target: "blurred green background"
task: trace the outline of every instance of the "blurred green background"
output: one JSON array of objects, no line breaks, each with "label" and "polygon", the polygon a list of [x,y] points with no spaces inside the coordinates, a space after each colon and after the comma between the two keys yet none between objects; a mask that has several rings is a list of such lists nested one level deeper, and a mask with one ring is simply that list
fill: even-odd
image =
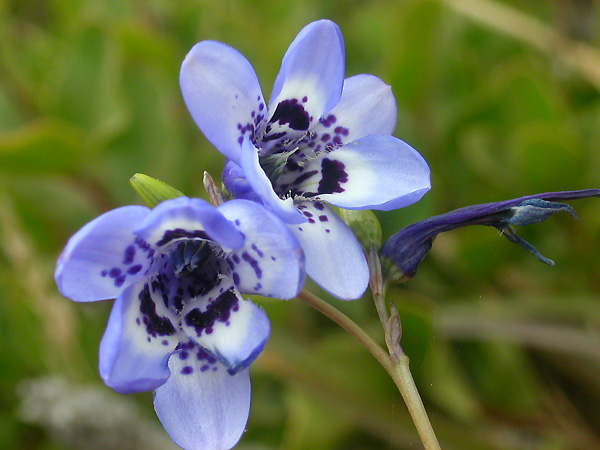
[{"label": "blurred green background", "polygon": [[[386,236],[414,221],[469,204],[501,200],[546,191],[600,187],[600,6],[592,0],[432,1],[305,0],[300,2],[235,0],[0,0],[0,449],[173,449],[152,411],[151,394],[121,397],[104,387],[97,373],[97,350],[112,303],[76,304],[59,296],[53,281],[54,261],[71,234],[88,221],[110,208],[140,202],[127,182],[136,171],[157,177],[191,195],[206,197],[201,184],[204,169],[218,179],[224,159],[205,139],[187,113],[178,88],[178,67],[192,44],[204,39],[221,40],[240,50],[254,64],[267,97],[286,48],[299,30],[310,21],[326,17],[339,23],[346,41],[347,74],[374,73],[393,86],[400,111],[396,134],[423,153],[432,168],[433,188],[422,202],[400,211],[378,214]],[[600,202],[589,199],[575,202],[581,221],[564,214],[518,232],[556,262],[556,268],[547,267],[488,227],[473,227],[440,235],[414,280],[389,292],[403,318],[403,344],[443,449],[600,450]],[[253,407],[240,449],[415,449],[422,448],[399,394],[380,366],[357,342],[301,302],[257,299],[272,319],[273,333],[266,350],[253,366]],[[354,303],[328,299],[381,341],[382,335],[372,303],[368,297]]]}]

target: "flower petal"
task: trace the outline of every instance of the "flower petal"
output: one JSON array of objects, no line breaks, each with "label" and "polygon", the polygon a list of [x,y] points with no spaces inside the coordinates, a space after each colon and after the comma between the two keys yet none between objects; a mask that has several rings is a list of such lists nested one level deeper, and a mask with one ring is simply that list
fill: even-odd
[{"label": "flower petal", "polygon": [[232,160],[228,159],[225,164],[222,176],[222,181],[224,186],[233,197],[237,199],[245,199],[260,202],[260,198],[253,190],[245,176],[242,168]]},{"label": "flower petal", "polygon": [[116,300],[100,347],[100,372],[104,381],[108,386],[121,393],[128,393],[149,391],[163,384],[169,376],[167,360],[179,341],[177,332],[178,320],[164,305],[161,300],[152,295],[147,280],[142,280],[124,291]]},{"label": "flower petal", "polygon": [[254,139],[255,130],[258,129],[266,114],[266,107],[255,71],[245,57],[236,50],[222,43],[211,41],[204,41],[195,45],[185,58],[180,73],[180,84],[185,102],[196,123],[208,139],[221,153],[239,163],[240,147],[244,136]]},{"label": "flower petal", "polygon": [[343,37],[337,25],[329,20],[321,20],[312,23],[302,29],[290,46],[283,59],[281,68],[274,84],[269,107],[269,121],[273,130],[280,126],[288,133],[287,138],[295,138],[305,132],[325,113],[331,110],[339,101],[342,89],[345,67],[345,55]]},{"label": "flower petal", "polygon": [[277,214],[283,220],[288,223],[302,223],[306,220],[296,209],[291,198],[284,200],[280,198],[275,192],[269,179],[260,165],[259,160],[258,151],[250,141],[246,139],[242,145],[242,168],[249,184],[252,188],[262,200],[264,204]]},{"label": "flower petal", "polygon": [[233,278],[238,289],[244,294],[257,294],[272,297],[288,299],[295,297],[302,288],[305,280],[305,261],[303,252],[297,239],[285,224],[281,220],[258,203],[242,200],[234,200],[222,204],[219,209],[227,219],[235,223],[238,228],[245,236],[245,242],[243,248],[233,251],[228,258],[232,271]]},{"label": "flower petal", "polygon": [[72,300],[84,302],[115,298],[127,287],[142,277],[149,266],[149,250],[133,234],[134,227],[146,218],[151,210],[140,206],[127,206],[107,212],[87,224],[72,236],[58,260],[55,275],[57,285],[61,293]]},{"label": "flower petal", "polygon": [[156,248],[162,247],[175,241],[183,239],[209,237],[224,247],[229,248],[240,248],[244,241],[243,237],[234,225],[230,222],[215,208],[206,201],[194,198],[181,197],[176,199],[163,202],[153,209],[146,219],[135,231],[136,234]]},{"label": "flower petal", "polygon": [[391,210],[407,206],[419,200],[430,188],[430,171],[426,162],[420,154],[406,143],[391,136],[371,135],[353,142],[330,153],[323,154],[309,162],[304,168],[305,172],[315,172],[315,176],[306,179],[297,189],[307,196],[313,196],[337,206],[348,209],[368,209]]},{"label": "flower petal", "polygon": [[175,442],[185,450],[224,450],[232,448],[242,436],[249,416],[251,387],[248,369],[231,376],[219,362],[209,364],[204,357],[202,350],[196,347],[190,353],[197,352],[200,356],[193,355],[186,359],[181,359],[177,353],[172,355],[168,363],[172,374],[167,382],[155,390],[154,405],[156,412],[166,431]]},{"label": "flower petal", "polygon": [[308,223],[299,225],[289,225],[300,242],[306,257],[306,270],[308,275],[325,290],[337,297],[344,300],[360,298],[367,287],[369,279],[369,271],[363,251],[352,230],[325,204],[318,202],[302,202],[298,207],[303,213],[312,215],[308,218]]},{"label": "flower petal", "polygon": [[235,373],[249,366],[263,349],[270,334],[270,324],[264,311],[249,300],[244,300],[234,286],[233,281],[229,278],[224,278],[221,284],[207,294],[187,302],[182,312],[182,327],[188,336],[226,365],[230,373]]},{"label": "flower petal", "polygon": [[373,75],[361,74],[349,78],[345,80],[341,98],[336,107],[323,117],[315,127],[311,129],[311,138],[325,147],[329,145],[342,145],[371,134],[391,135],[396,125],[398,111],[395,99],[390,86],[386,85],[382,80]]}]

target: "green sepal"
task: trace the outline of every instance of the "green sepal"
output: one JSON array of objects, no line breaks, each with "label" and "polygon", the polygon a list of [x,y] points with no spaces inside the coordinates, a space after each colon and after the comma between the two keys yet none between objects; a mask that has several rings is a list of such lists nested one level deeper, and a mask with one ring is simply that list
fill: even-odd
[{"label": "green sepal", "polygon": [[382,232],[380,222],[371,210],[349,210],[338,208],[337,211],[340,217],[354,232],[362,247],[368,251],[373,243],[378,250],[382,243]]},{"label": "green sepal", "polygon": [[151,208],[153,208],[163,201],[169,200],[184,196],[183,193],[171,186],[159,180],[143,174],[137,173],[130,179],[130,183],[133,188],[147,204]]}]

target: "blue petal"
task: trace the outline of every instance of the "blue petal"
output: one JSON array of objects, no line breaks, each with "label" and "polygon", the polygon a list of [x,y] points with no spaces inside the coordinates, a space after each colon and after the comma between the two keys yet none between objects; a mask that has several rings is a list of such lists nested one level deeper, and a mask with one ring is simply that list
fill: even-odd
[{"label": "blue petal", "polygon": [[[345,57],[343,37],[337,25],[329,20],[321,20],[307,25],[298,35],[290,46],[283,59],[281,68],[274,84],[269,107],[270,119],[274,126],[281,125],[289,132],[288,138],[293,138],[308,130],[323,114],[329,111],[338,103],[342,90],[345,67]],[[293,117],[283,111],[292,112],[296,124],[287,120]]]},{"label": "blue petal", "polygon": [[310,215],[307,223],[299,225],[289,225],[300,242],[306,257],[306,270],[308,275],[326,291],[343,300],[348,300],[360,298],[366,289],[369,281],[369,272],[365,256],[361,247],[352,230],[325,204],[316,202],[303,202],[298,206],[301,211]]},{"label": "blue petal", "polygon": [[222,181],[225,187],[234,198],[239,199],[245,199],[260,202],[260,198],[253,190],[245,176],[242,168],[233,161],[228,159],[225,164],[222,176]]},{"label": "blue petal", "polygon": [[203,41],[194,46],[183,62],[180,75],[180,83],[184,99],[189,110],[196,123],[212,144],[227,157],[239,163],[241,143],[244,135],[253,140],[255,129],[258,129],[266,114],[266,107],[256,74],[247,59],[236,50],[222,43],[210,41]]},{"label": "blue petal", "polygon": [[150,209],[139,206],[127,206],[107,212],[89,223],[72,236],[58,260],[55,275],[57,285],[61,293],[72,300],[85,302],[115,298],[127,287],[142,277],[149,266],[149,249],[140,242],[133,233],[134,228],[148,216]]},{"label": "blue petal", "polygon": [[198,347],[190,350],[186,350],[189,354],[188,358],[182,360],[178,354],[171,355],[169,365],[172,374],[167,382],[155,390],[154,406],[157,414],[165,429],[174,441],[185,450],[226,450],[232,448],[241,438],[248,420],[251,396],[251,387],[248,369],[231,376],[220,363],[208,363],[205,355]]},{"label": "blue petal", "polygon": [[179,341],[177,317],[163,305],[161,299],[157,299],[153,296],[146,280],[142,280],[124,291],[116,300],[100,347],[100,372],[105,384],[121,393],[128,393],[150,391],[163,384],[169,376],[167,360]]},{"label": "blue petal", "polygon": [[217,209],[204,200],[184,197],[163,202],[153,209],[144,222],[135,231],[140,237],[155,247],[159,248],[181,239],[192,238],[201,236],[201,232],[205,232],[212,239],[224,247],[229,248],[240,248],[244,241],[243,237],[233,224],[226,219]]},{"label": "blue petal", "polygon": [[419,200],[430,188],[430,171],[426,162],[420,154],[406,143],[391,136],[371,135],[353,142],[329,153],[323,154],[306,164],[303,170],[307,172],[318,171],[318,176],[310,177],[299,189],[303,192],[309,192],[321,200],[346,209],[368,209],[391,210],[407,206]]},{"label": "blue petal", "polygon": [[265,312],[249,300],[244,300],[235,287],[232,279],[227,277],[222,279],[221,283],[208,293],[187,302],[182,312],[182,327],[188,337],[217,357],[227,368],[230,373],[235,373],[248,367],[260,353],[263,349],[270,334],[270,324]]},{"label": "blue petal", "polygon": [[249,184],[266,206],[276,213],[281,219],[288,223],[301,223],[306,220],[296,209],[291,198],[284,200],[277,196],[270,181],[261,166],[260,167],[258,152],[252,143],[245,139],[243,144],[242,159],[242,168]]},{"label": "blue petal", "polygon": [[345,79],[340,101],[335,108],[325,115],[315,127],[311,129],[313,139],[320,143],[334,145],[346,144],[355,140],[372,134],[391,135],[395,128],[398,114],[396,103],[391,87],[387,85],[377,76],[362,74]]},{"label": "blue petal", "polygon": [[246,294],[257,294],[272,297],[288,299],[294,298],[304,285],[305,277],[305,261],[303,252],[297,239],[285,224],[276,216],[257,203],[244,200],[232,200],[218,207],[225,217],[236,224],[238,228],[246,237],[244,245],[241,249],[233,251],[228,257],[229,262],[232,266],[233,277],[239,290]]}]

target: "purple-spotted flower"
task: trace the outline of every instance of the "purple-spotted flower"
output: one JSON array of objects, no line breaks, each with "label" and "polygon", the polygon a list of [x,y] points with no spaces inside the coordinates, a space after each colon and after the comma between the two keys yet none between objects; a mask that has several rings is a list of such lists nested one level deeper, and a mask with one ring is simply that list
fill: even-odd
[{"label": "purple-spotted flower", "polygon": [[600,196],[600,189],[587,189],[589,190],[542,193],[505,201],[468,206],[420,221],[404,228],[389,238],[382,250],[382,259],[387,267],[388,277],[397,281],[403,281],[413,277],[422,261],[431,248],[435,237],[442,232],[471,225],[485,225],[497,228],[506,238],[528,250],[541,261],[550,265],[554,265],[553,261],[545,257],[532,245],[521,238],[512,227],[539,223],[558,212],[565,211],[577,218],[574,209],[569,205],[555,202],[595,196]]},{"label": "purple-spotted flower", "polygon": [[116,298],[100,348],[100,373],[106,384],[122,394],[155,390],[154,404],[158,416],[173,440],[186,450],[229,449],[239,440],[247,421],[250,403],[249,365],[262,350],[270,334],[269,322],[263,310],[239,294],[257,294],[288,299],[295,296],[304,283],[304,259],[299,243],[283,222],[259,204],[245,200],[233,200],[215,208],[203,200],[180,197],[160,204],[152,210],[141,206],[126,206],[106,213],[86,225],[71,238],[58,261],[55,278],[62,294],[76,301],[84,302]]},{"label": "purple-spotted flower", "polygon": [[406,206],[419,200],[430,189],[430,170],[421,155],[404,142],[391,136],[397,120],[397,107],[390,87],[375,76],[362,74],[344,80],[345,54],[343,38],[337,25],[327,20],[320,20],[305,27],[291,44],[283,59],[281,69],[275,81],[268,106],[264,99],[256,74],[248,60],[233,48],[219,42],[205,41],[196,44],[183,62],[180,79],[184,99],[195,121],[211,143],[229,159],[222,179],[233,196],[259,200],[286,221],[300,242],[305,253],[308,275],[330,293],[344,299],[360,298],[368,283],[368,269],[361,247],[349,228],[324,202],[346,209],[371,209],[390,210]]}]

